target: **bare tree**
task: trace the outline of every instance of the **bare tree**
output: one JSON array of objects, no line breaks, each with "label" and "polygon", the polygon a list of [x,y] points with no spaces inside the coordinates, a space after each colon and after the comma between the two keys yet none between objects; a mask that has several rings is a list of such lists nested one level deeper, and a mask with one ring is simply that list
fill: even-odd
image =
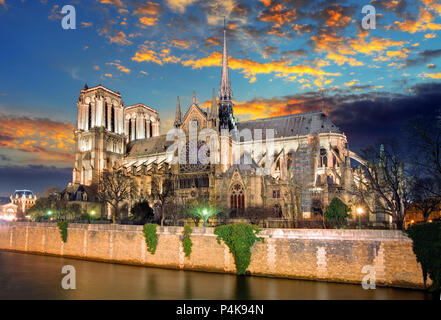
[{"label": "bare tree", "polygon": [[122,168],[120,169],[116,169],[112,171],[105,171],[101,174],[99,182],[97,195],[99,200],[109,205],[113,208],[112,213],[112,219],[113,223],[116,223],[116,219],[120,214],[120,208],[121,204],[129,198],[131,190],[134,188],[132,180],[126,173]]},{"label": "bare tree", "polygon": [[151,183],[151,195],[154,201],[159,201],[160,205],[161,226],[163,226],[166,216],[166,211],[165,207],[170,207],[169,209],[173,207],[170,203],[175,201],[175,191],[174,184],[169,175],[165,175],[164,179],[159,176],[152,176]]},{"label": "bare tree", "polygon": [[431,214],[439,209],[441,205],[441,198],[435,194],[440,193],[440,182],[433,178],[417,178],[412,182],[412,186],[411,190],[412,200],[411,207],[417,211],[422,213],[425,223],[427,221]]},{"label": "bare tree", "polygon": [[274,216],[274,210],[275,209],[261,206],[259,207],[249,207],[245,210],[243,215],[245,219],[249,219],[250,223],[257,225],[262,225],[267,218],[275,217]]},{"label": "bare tree", "polygon": [[365,149],[361,152],[361,156],[365,160],[363,173],[358,192],[365,199],[362,199],[366,204],[371,203],[371,211],[376,214],[381,213],[391,216],[398,229],[402,229],[405,215],[405,211],[409,196],[409,179],[406,173],[405,160],[398,145],[395,141],[390,141],[380,146],[371,146]]}]

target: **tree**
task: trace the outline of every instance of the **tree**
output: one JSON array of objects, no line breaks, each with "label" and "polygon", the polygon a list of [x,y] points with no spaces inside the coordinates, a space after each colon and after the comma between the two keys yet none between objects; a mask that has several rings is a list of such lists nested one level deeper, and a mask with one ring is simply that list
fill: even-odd
[{"label": "tree", "polygon": [[437,197],[437,193],[441,193],[440,188],[441,190],[440,182],[433,178],[426,177],[428,178],[416,178],[412,183],[411,192],[412,200],[411,207],[417,211],[422,213],[425,222],[427,222],[430,215],[434,212],[438,211],[441,205],[441,197]]},{"label": "tree", "polygon": [[371,213],[378,214],[383,214],[391,216],[398,229],[402,229],[404,225],[405,210],[409,199],[409,178],[405,158],[401,150],[396,141],[392,140],[380,145],[372,145],[361,151],[361,156],[365,162],[360,173],[360,177],[355,193],[360,197],[359,202],[368,206]]},{"label": "tree", "polygon": [[259,207],[248,207],[244,212],[244,217],[249,220],[251,224],[258,225],[258,226],[262,224],[268,218],[274,216],[274,210],[271,208],[261,206]]},{"label": "tree", "polygon": [[163,226],[166,216],[166,210],[164,210],[164,207],[171,206],[170,202],[175,202],[175,191],[174,184],[169,175],[165,175],[163,179],[159,176],[152,176],[151,183],[151,195],[154,201],[158,201],[160,205],[159,209],[161,218],[161,226]]},{"label": "tree", "polygon": [[61,189],[60,188],[56,186],[46,188],[43,192],[42,195],[43,198],[50,198],[50,197],[58,194],[61,193]]},{"label": "tree", "polygon": [[331,200],[331,202],[324,212],[324,217],[329,221],[335,226],[340,228],[347,224],[347,220],[350,216],[351,215],[347,213],[351,210],[350,209],[346,204],[342,202],[339,198],[336,197]]},{"label": "tree", "polygon": [[116,223],[116,218],[119,217],[121,203],[129,199],[130,193],[134,188],[132,180],[126,173],[122,168],[118,169],[114,169],[113,171],[104,171],[100,176],[97,195],[99,200],[111,206],[113,210],[112,211],[112,219],[113,223]]},{"label": "tree", "polygon": [[131,210],[132,215],[131,220],[139,224],[145,225],[144,224],[152,222],[154,219],[154,214],[153,210],[149,205],[148,201],[145,200],[140,202],[135,203]]}]

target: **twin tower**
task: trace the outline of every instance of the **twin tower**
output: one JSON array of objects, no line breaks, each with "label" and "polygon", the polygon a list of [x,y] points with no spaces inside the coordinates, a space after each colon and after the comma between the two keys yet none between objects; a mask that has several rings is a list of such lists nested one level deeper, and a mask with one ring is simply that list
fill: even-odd
[{"label": "twin tower", "polygon": [[[109,89],[101,85],[90,88],[86,84],[81,92],[77,103],[78,111],[78,120],[75,132],[75,165],[73,171],[73,184],[91,185],[97,183],[101,172],[122,163],[124,158],[127,154],[127,145],[133,141],[153,138],[160,135],[160,119],[157,111],[141,103],[130,106],[125,106],[120,93]],[[229,76],[226,36],[226,30],[224,26],[224,31],[222,62],[222,70],[219,94],[219,101],[217,105],[213,90],[213,99],[211,109],[207,116],[207,120],[211,120],[218,129],[226,129],[231,130],[236,128],[236,122],[233,112],[232,91]],[[178,97],[178,102],[174,125],[179,128],[182,124],[182,117]],[[196,99],[194,93],[192,106],[196,106]]]}]

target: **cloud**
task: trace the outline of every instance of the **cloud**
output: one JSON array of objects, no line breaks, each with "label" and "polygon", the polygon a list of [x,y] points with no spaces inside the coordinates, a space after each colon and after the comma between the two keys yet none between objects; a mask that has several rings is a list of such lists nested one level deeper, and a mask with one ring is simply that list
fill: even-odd
[{"label": "cloud", "polygon": [[156,24],[158,20],[158,18],[156,17],[148,17],[144,16],[144,17],[139,18],[139,21],[142,25],[147,26],[152,26]]},{"label": "cloud", "polygon": [[132,61],[141,62],[152,62],[157,64],[162,65],[166,63],[178,63],[180,60],[180,58],[170,55],[170,49],[167,48],[157,50],[155,41],[150,43],[141,45],[138,50],[132,58]]},{"label": "cloud", "polygon": [[286,23],[288,23],[296,19],[296,15],[297,13],[296,8],[289,9],[283,6],[283,4],[278,3],[263,11],[259,14],[258,19],[263,22],[272,23],[273,27],[278,28],[282,26]]},{"label": "cloud", "polygon": [[2,5],[5,10],[9,9],[8,8],[7,3],[6,5],[5,0],[0,0],[0,4]]},{"label": "cloud", "polygon": [[81,22],[81,26],[84,28],[87,28],[92,26],[94,24],[91,22]]},{"label": "cloud", "polygon": [[434,79],[441,79],[441,73],[423,73],[419,75],[420,77]]},{"label": "cloud", "polygon": [[394,29],[407,32],[412,34],[418,32],[430,30],[441,30],[441,24],[435,23],[432,21],[435,19],[435,15],[433,13],[422,7],[419,10],[418,18],[414,19],[408,19],[402,22],[398,21],[394,21]]},{"label": "cloud", "polygon": [[121,64],[119,60],[117,60],[113,62],[106,63],[107,65],[114,66],[120,71],[124,73],[128,74],[132,71],[130,69],[122,65]]},{"label": "cloud", "polygon": [[133,10],[133,15],[143,16],[148,15],[153,15],[151,16],[159,15],[161,11],[160,6],[158,3],[147,1],[146,3],[142,4],[136,4],[136,7],[134,11]]},{"label": "cloud", "polygon": [[125,5],[122,0],[96,0],[100,3],[103,4],[107,4],[117,7],[125,7]]},{"label": "cloud", "polygon": [[56,186],[63,189],[72,180],[72,171],[73,167],[59,167],[44,165],[28,165],[24,166],[9,165],[0,166],[0,175],[3,179],[0,179],[0,195],[9,196],[14,190],[21,189],[29,189],[38,194],[41,194],[47,187]]},{"label": "cloud", "polygon": [[173,46],[178,48],[181,49],[187,49],[191,47],[192,43],[190,41],[184,40],[179,40],[175,39],[171,41],[171,42]]},{"label": "cloud", "polygon": [[64,17],[61,14],[60,6],[58,5],[54,5],[51,10],[51,14],[48,17],[49,20],[54,20],[52,21],[59,20],[60,20]]},{"label": "cloud", "polygon": [[167,5],[172,11],[180,13],[184,13],[186,10],[186,8],[196,2],[198,0],[167,0]]},{"label": "cloud", "polygon": [[441,49],[437,49],[435,50],[424,50],[420,52],[418,52],[417,57],[405,60],[405,61],[401,67],[410,67],[424,64],[430,61],[431,59],[436,58],[441,56]]},{"label": "cloud", "polygon": [[[317,68],[305,65],[297,65],[293,66],[289,64],[293,61],[289,60],[275,60],[265,63],[261,63],[248,59],[229,58],[229,68],[235,70],[241,70],[247,79],[258,74],[262,74],[279,73],[284,76],[297,75],[301,76],[305,74],[315,76],[340,76],[340,73],[329,73]],[[195,69],[206,67],[219,66],[221,65],[222,54],[218,52],[213,52],[212,54],[204,58],[198,59],[191,59],[182,61],[183,66],[189,66]]]},{"label": "cloud", "polygon": [[0,128],[0,149],[11,150],[16,150],[24,153],[33,155],[33,160],[36,163],[53,163],[72,162],[74,158],[73,155],[73,147],[74,143],[73,134],[73,127],[71,124],[58,122],[47,119],[0,115],[0,120],[2,124]]},{"label": "cloud", "polygon": [[108,39],[109,39],[110,43],[115,43],[119,45],[125,46],[126,45],[131,45],[132,43],[131,41],[127,39],[127,35],[122,31],[117,31],[108,26],[105,26],[98,31],[99,35],[103,35]]}]

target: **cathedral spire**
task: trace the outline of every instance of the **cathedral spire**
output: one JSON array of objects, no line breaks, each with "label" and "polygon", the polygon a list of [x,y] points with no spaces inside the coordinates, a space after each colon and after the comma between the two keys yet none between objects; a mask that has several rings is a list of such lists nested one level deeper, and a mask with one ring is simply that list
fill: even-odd
[{"label": "cathedral spire", "polygon": [[224,40],[223,44],[222,65],[222,73],[220,87],[219,95],[220,99],[224,100],[228,100],[227,101],[232,99],[232,93],[231,86],[229,78],[228,59],[227,49],[226,34],[225,17],[224,20],[224,25],[223,34]]},{"label": "cathedral spire", "polygon": [[180,108],[180,100],[178,95],[177,100],[177,102],[175,118],[174,126],[177,128],[180,127],[182,119],[182,116]]},{"label": "cathedral spire", "polygon": [[196,95],[194,90],[193,93],[193,98],[192,103],[195,104],[196,104]]}]

